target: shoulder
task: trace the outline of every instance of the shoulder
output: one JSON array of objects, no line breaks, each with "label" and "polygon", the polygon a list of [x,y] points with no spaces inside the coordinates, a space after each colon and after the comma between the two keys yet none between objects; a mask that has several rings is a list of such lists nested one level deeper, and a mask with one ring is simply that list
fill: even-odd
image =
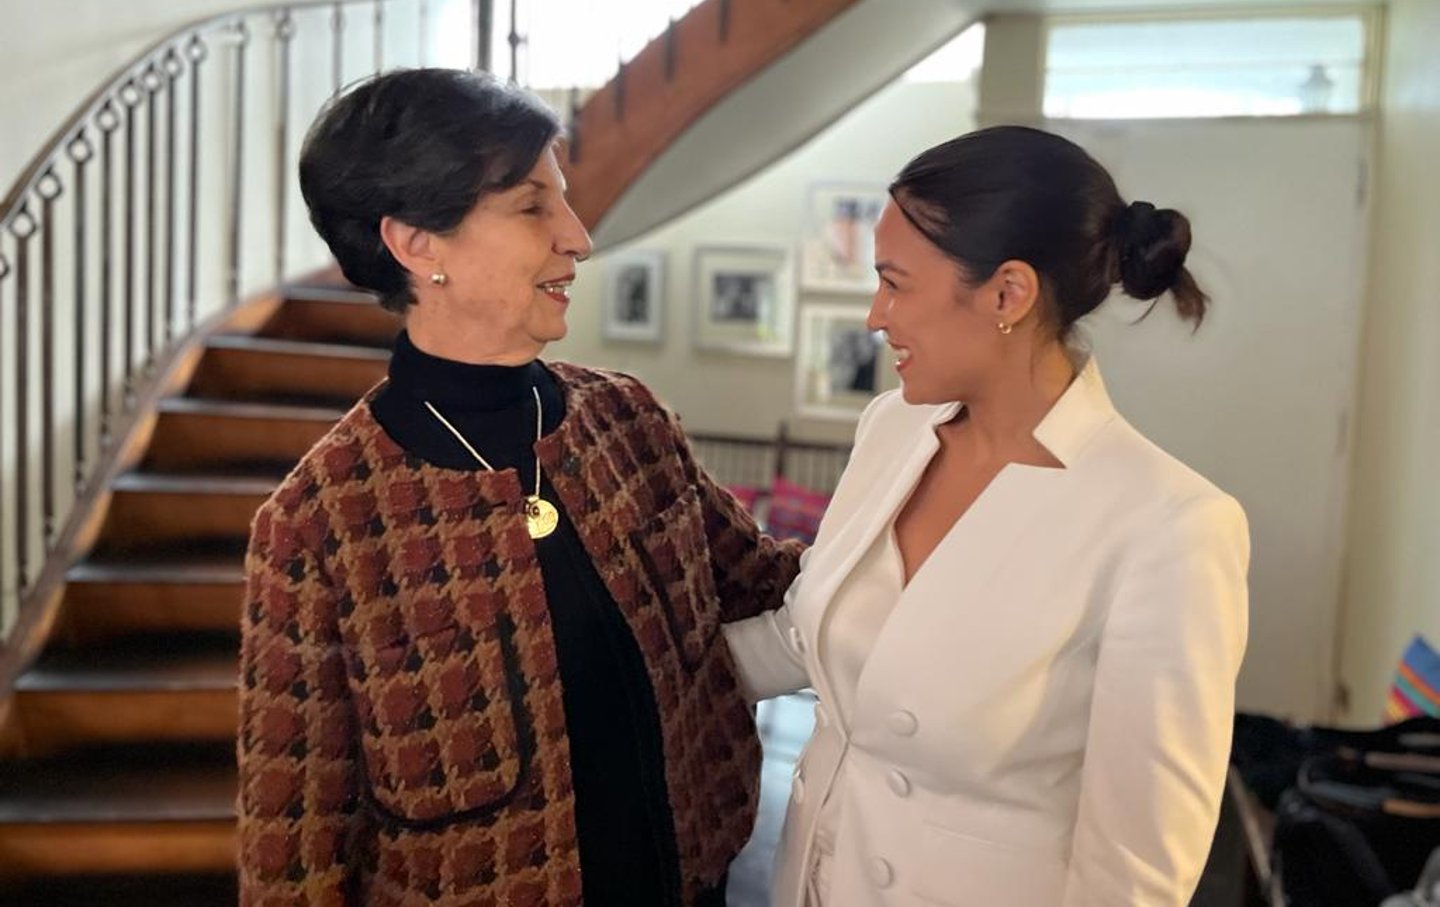
[{"label": "shoulder", "polygon": [[1087,468],[1102,470],[1130,489],[1149,498],[1162,510],[1174,510],[1186,502],[1196,500],[1235,500],[1211,480],[1178,457],[1164,449],[1138,430],[1122,417],[1116,416],[1096,438],[1091,450],[1087,451]]},{"label": "shoulder", "polygon": [[258,531],[262,523],[283,524],[298,524],[318,520],[325,510],[324,499],[349,488],[369,484],[379,467],[376,446],[383,431],[369,410],[368,403],[361,401],[349,411],[319,439],[282,480],[257,513],[255,524]]},{"label": "shoulder", "polygon": [[1107,517],[1105,521],[1140,550],[1166,550],[1181,556],[1207,550],[1233,550],[1242,557],[1248,557],[1249,539],[1248,521],[1242,506],[1233,496],[1179,458],[1158,445],[1117,415],[1094,439],[1075,468],[1088,500]]},{"label": "shoulder", "polygon": [[546,362],[546,367],[561,385],[574,405],[600,409],[653,408],[664,408],[652,391],[638,377],[619,371],[579,365],[562,361]]}]

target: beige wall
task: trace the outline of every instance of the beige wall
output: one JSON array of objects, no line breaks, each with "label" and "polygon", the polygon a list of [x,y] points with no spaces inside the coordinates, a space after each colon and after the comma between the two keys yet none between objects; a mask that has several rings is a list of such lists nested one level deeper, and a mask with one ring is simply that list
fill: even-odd
[{"label": "beige wall", "polygon": [[1394,666],[1405,644],[1418,631],[1440,646],[1440,484],[1432,474],[1440,448],[1440,227],[1440,179],[1434,167],[1440,152],[1440,57],[1434,49],[1440,38],[1440,4],[1429,0],[1393,0],[1389,14],[1378,160],[1377,187],[1353,492],[1344,620],[1339,649],[1341,680],[1350,690],[1351,707],[1344,717],[1361,725],[1378,721]]},{"label": "beige wall", "polygon": [[[794,250],[800,234],[808,186],[816,182],[871,183],[883,187],[910,157],[927,147],[973,128],[974,90],[971,83],[914,83],[896,82],[857,107],[835,125],[769,169],[705,205],[619,249],[659,249],[666,254],[664,341],[653,346],[602,341],[600,319],[607,254],[598,255],[579,269],[569,317],[570,335],[548,351],[552,357],[628,371],[640,377],[681,414],[692,430],[771,436],[781,421],[789,421],[797,437],[848,442],[853,437],[854,423],[795,418],[795,358],[753,358],[696,351],[691,346],[692,262],[697,245],[769,245]],[[870,297],[805,294],[798,301],[841,302],[865,312]],[[886,367],[886,380],[894,382],[893,371]]]}]

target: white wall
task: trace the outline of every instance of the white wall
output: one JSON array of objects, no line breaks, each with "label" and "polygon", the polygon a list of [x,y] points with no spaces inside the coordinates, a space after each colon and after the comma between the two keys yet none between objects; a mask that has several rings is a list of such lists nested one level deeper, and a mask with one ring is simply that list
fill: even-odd
[{"label": "white wall", "polygon": [[1359,416],[1340,671],[1352,699],[1347,720],[1370,725],[1381,719],[1384,697],[1403,647],[1419,631],[1440,646],[1440,489],[1434,466],[1440,450],[1440,219],[1440,179],[1434,170],[1440,147],[1440,9],[1434,0],[1394,0],[1390,7],[1379,143],[1378,176]]},{"label": "white wall", "polygon": [[[691,343],[691,306],[695,298],[692,269],[694,248],[703,245],[771,245],[794,250],[800,235],[808,187],[817,182],[871,183],[882,189],[908,159],[927,147],[973,128],[974,90],[972,81],[919,83],[899,81],[880,91],[791,155],[741,185],[621,249],[658,249],[666,253],[665,339],[659,346],[603,342],[600,331],[603,275],[608,255],[599,255],[580,268],[572,296],[569,336],[548,351],[557,358],[628,371],[642,378],[682,415],[691,430],[772,436],[781,421],[790,421],[795,436],[849,442],[853,436],[854,424],[795,417],[795,359],[748,358],[693,350]],[[804,294],[799,301],[840,302],[865,312],[870,296]],[[884,380],[894,382],[893,370],[886,366]]]},{"label": "white wall", "polygon": [[1337,622],[1350,452],[1347,435],[1353,417],[1368,215],[1363,192],[1372,128],[1363,118],[1104,123],[1070,122],[1047,124],[1090,150],[1113,173],[1122,194],[1186,212],[1195,233],[1189,265],[1212,298],[1212,311],[1197,333],[1178,320],[1166,299],[1145,322],[1133,324],[1144,308],[1118,294],[1085,323],[1118,409],[1143,433],[1238,498],[1249,516],[1252,543],[1250,641],[1238,688],[1240,707],[1314,721],[1326,715],[1333,686],[1333,651]]}]

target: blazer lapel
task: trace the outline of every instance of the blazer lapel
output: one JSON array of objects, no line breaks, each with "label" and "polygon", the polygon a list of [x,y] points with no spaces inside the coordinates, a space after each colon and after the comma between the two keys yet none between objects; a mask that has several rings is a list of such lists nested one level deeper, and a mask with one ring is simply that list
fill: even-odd
[{"label": "blazer lapel", "polygon": [[896,513],[915,486],[939,445],[934,427],[953,417],[960,404],[950,404],[936,409],[919,434],[896,439],[895,444],[909,446],[909,453],[898,465],[889,481],[876,482],[870,493],[856,507],[833,537],[822,540],[824,549],[838,556],[838,561],[813,564],[819,579],[812,599],[820,606],[812,624],[817,632],[836,592],[861,558],[868,550],[881,530],[890,525]]}]

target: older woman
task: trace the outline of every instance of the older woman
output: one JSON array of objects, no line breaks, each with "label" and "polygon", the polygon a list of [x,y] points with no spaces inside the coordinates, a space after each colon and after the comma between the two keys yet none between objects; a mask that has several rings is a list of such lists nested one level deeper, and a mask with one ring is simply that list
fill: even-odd
[{"label": "older woman", "polygon": [[564,336],[568,289],[590,240],[564,197],[553,115],[528,96],[477,74],[416,69],[377,77],[332,103],[312,128],[301,156],[301,184],[314,223],[349,278],[405,317],[387,380],[363,400],[307,455],[256,516],[248,558],[239,757],[242,904],[251,905],[599,905],[722,904],[727,865],[747,839],[753,819],[760,757],[750,710],[739,692],[719,624],[776,607],[796,570],[797,549],[762,536],[747,513],[700,470],[674,417],[631,377],[537,359],[546,344]]},{"label": "older woman", "polygon": [[922,153],[902,170],[874,233],[879,283],[868,320],[895,348],[903,390],[878,397],[859,422],[854,453],[785,609],[725,628],[752,692],[769,695],[811,682],[818,691],[817,730],[799,763],[781,848],[774,904],[850,907],[921,902],[959,907],[1184,907],[1211,847],[1226,770],[1236,677],[1246,639],[1248,538],[1244,514],[1234,500],[1144,438],[1113,408],[1094,359],[1072,340],[1076,322],[1101,304],[1116,282],[1132,297],[1151,301],[1170,291],[1181,316],[1199,323],[1207,302],[1184,266],[1191,230],[1182,214],[1121,198],[1109,174],[1077,145],[1042,131],[1006,126],[967,135]]}]

